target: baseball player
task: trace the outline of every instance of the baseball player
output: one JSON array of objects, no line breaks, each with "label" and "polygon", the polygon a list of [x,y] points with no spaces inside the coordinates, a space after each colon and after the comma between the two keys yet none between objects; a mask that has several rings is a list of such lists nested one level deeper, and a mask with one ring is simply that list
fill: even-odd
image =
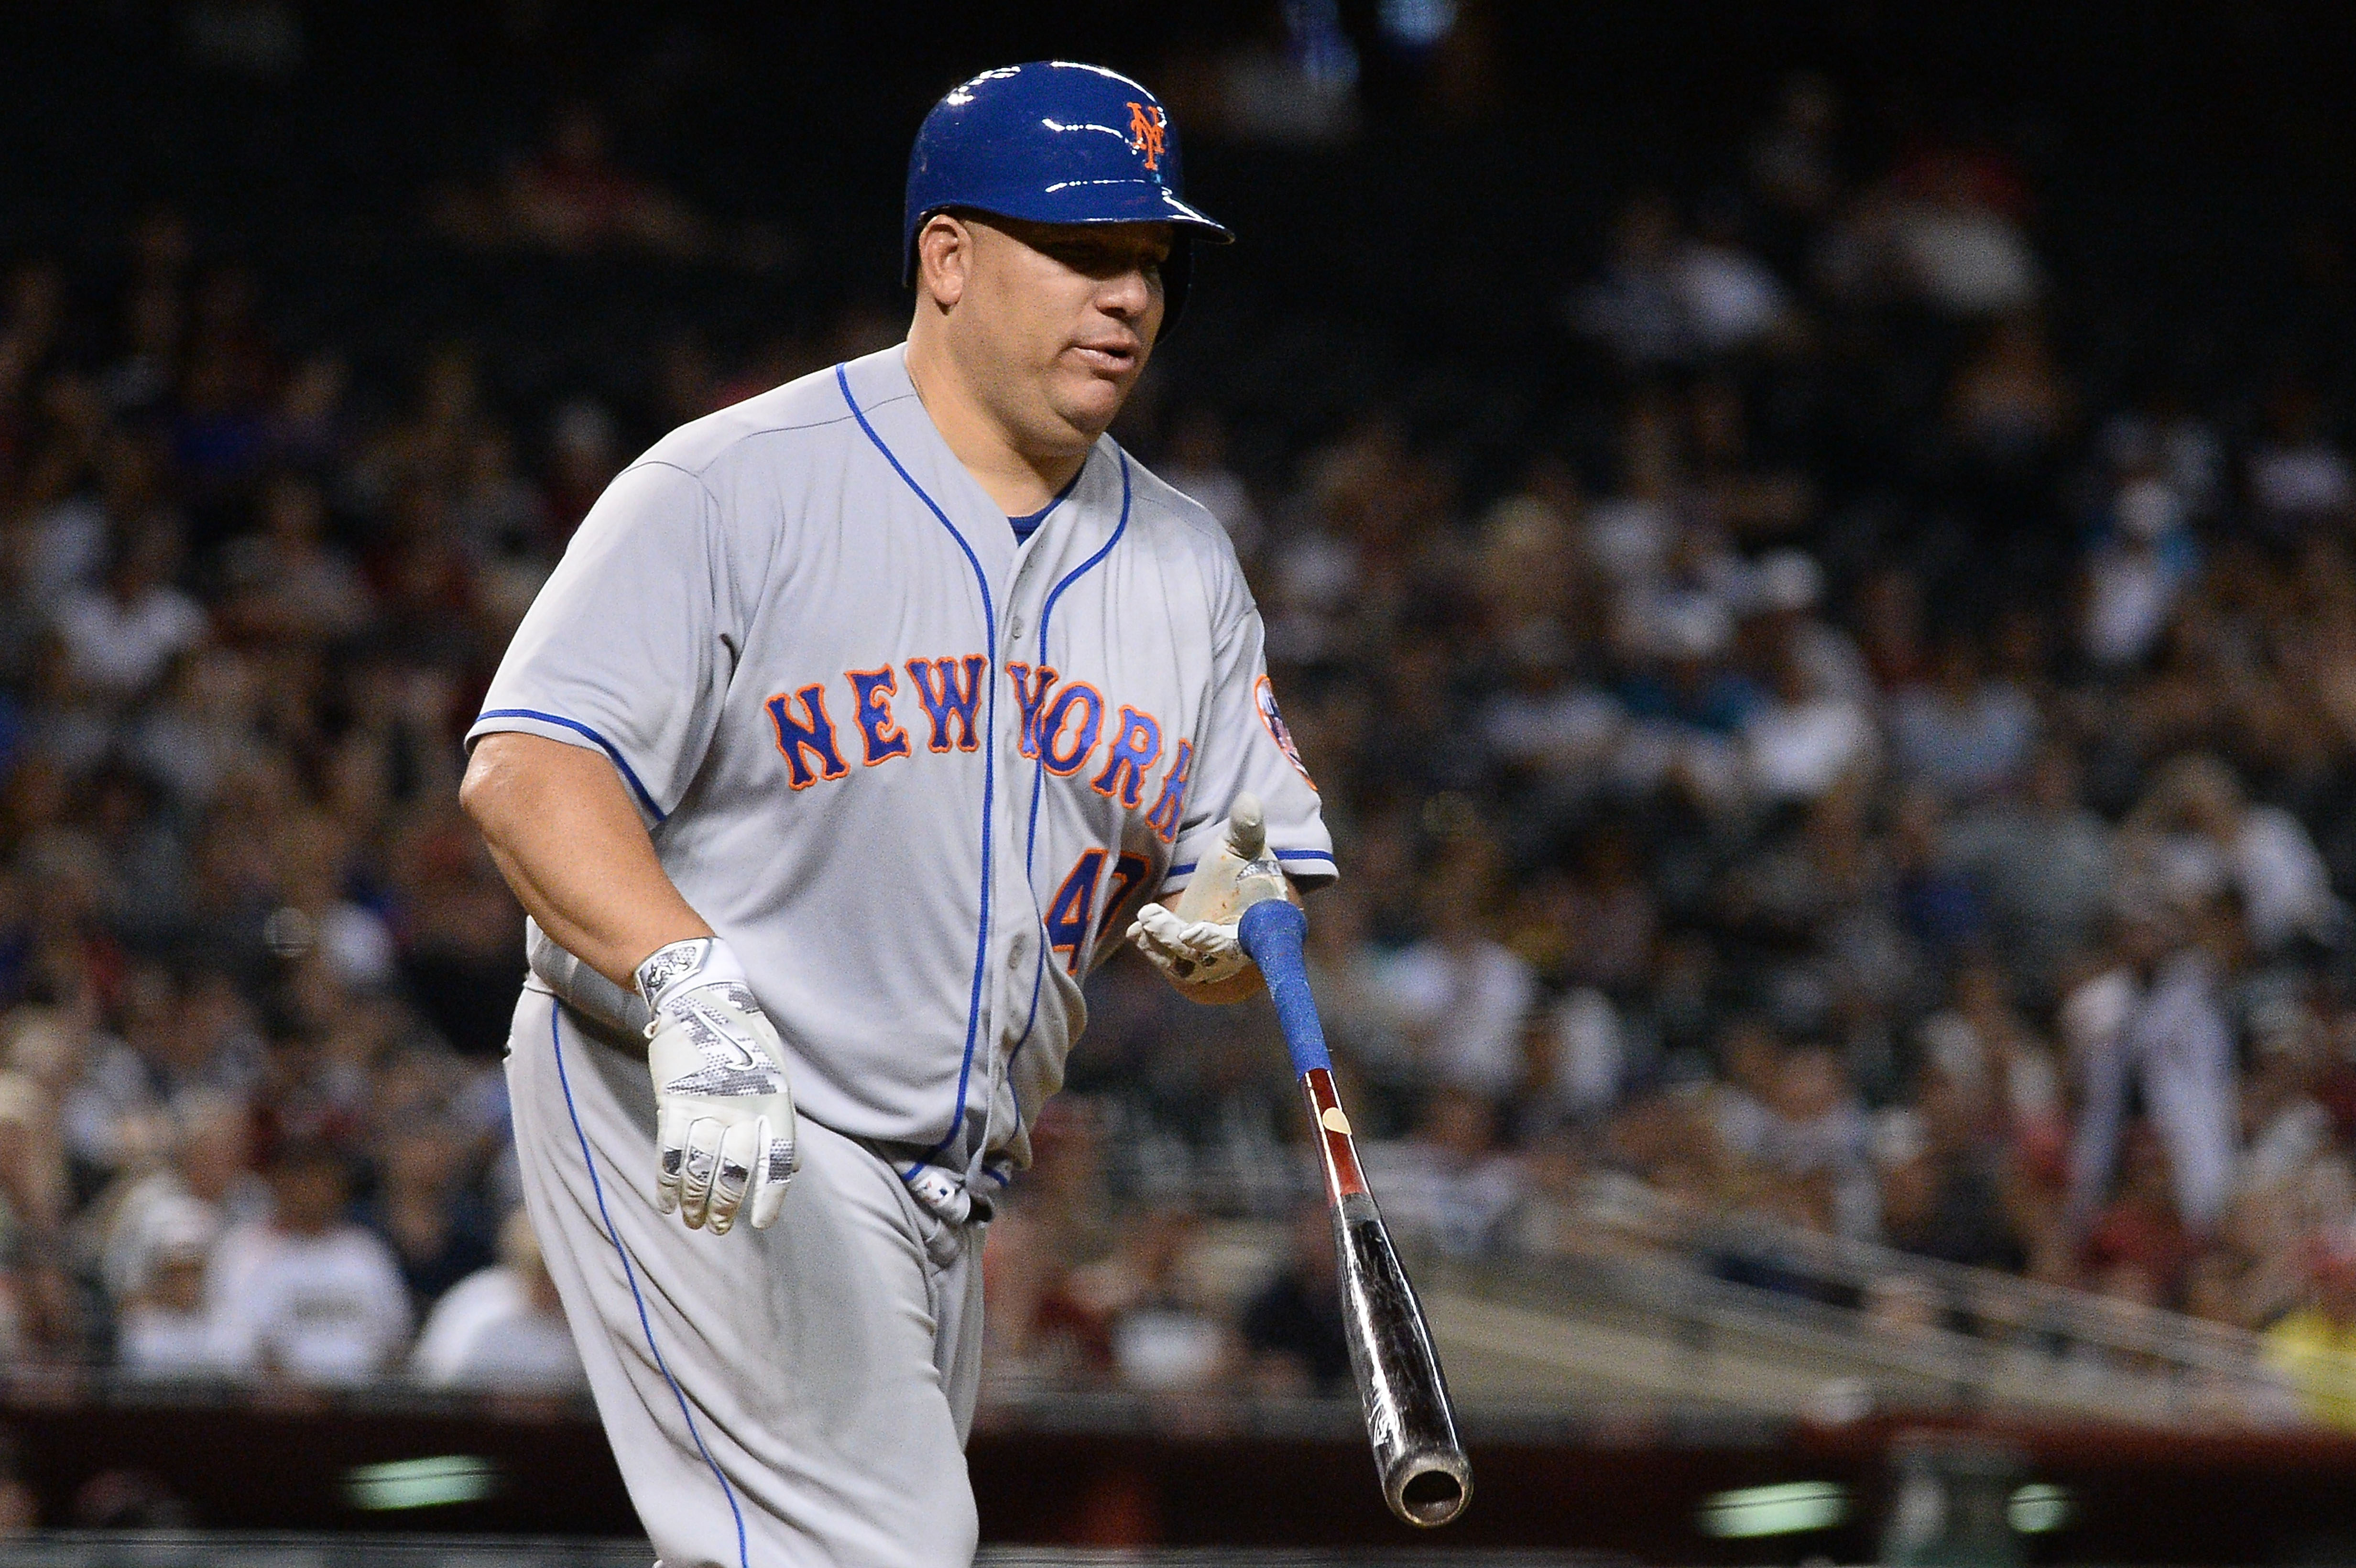
[{"label": "baseball player", "polygon": [[798,380],[672,432],[622,474],[596,505],[515,636],[473,730],[464,801],[528,912],[531,976],[517,1008],[508,1065],[526,1196],[626,1482],[663,1563],[937,1568],[970,1562],[978,1526],[962,1451],[977,1392],[982,1229],[1085,1021],[1081,978],[1125,932],[1192,995],[1223,1000],[1257,986],[1230,924],[1238,878],[1281,870],[1310,885],[1335,872],[1315,793],[1269,694],[1259,620],[1220,526],[1103,434],[1184,299],[1191,245],[1228,235],[1182,198],[1177,135],[1152,93],[1110,70],[1058,61],[986,71],[942,98],[917,134],[905,192],[905,266],[917,300],[906,344]]}]

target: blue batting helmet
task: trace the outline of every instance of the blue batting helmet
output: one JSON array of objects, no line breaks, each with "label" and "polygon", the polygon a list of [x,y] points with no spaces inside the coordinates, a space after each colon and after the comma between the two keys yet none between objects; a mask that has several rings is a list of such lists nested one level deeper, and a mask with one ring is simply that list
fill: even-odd
[{"label": "blue batting helmet", "polygon": [[1183,199],[1178,137],[1160,101],[1141,85],[1104,67],[1049,60],[987,70],[952,90],[933,107],[919,129],[910,156],[904,212],[904,285],[914,285],[916,268],[916,238],[928,217],[951,208],[1050,224],[1166,222],[1175,226],[1170,257],[1163,268],[1165,332],[1183,306],[1194,236],[1226,243],[1231,233]]}]

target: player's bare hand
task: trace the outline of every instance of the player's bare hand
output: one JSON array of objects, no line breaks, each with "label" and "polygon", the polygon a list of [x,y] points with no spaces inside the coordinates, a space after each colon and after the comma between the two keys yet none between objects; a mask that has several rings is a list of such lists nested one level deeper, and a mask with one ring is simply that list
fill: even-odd
[{"label": "player's bare hand", "polygon": [[751,995],[739,963],[717,937],[668,944],[638,966],[637,984],[654,1017],[648,1027],[648,1063],[658,1104],[657,1203],[663,1212],[678,1211],[689,1226],[725,1233],[742,1212],[756,1230],[774,1222],[798,1161],[794,1109],[783,1066],[780,1037]]}]

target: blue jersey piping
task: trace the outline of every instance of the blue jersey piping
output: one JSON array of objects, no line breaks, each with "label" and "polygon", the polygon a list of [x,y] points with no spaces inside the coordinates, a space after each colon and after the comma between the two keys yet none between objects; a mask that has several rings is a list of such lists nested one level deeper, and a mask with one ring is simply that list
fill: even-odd
[{"label": "blue jersey piping", "polygon": [[698,1453],[722,1489],[735,1524],[739,1568],[750,1568],[744,1519],[731,1486],[704,1443],[686,1397],[656,1344],[646,1304],[637,1280],[634,1265],[612,1222],[602,1186],[569,1083],[561,1035],[562,1005],[551,998],[551,1029],[556,1066],[568,1113],[581,1149],[602,1223],[622,1265],[651,1357],[678,1403],[683,1420]]},{"label": "blue jersey piping", "polygon": [[[1044,666],[1047,657],[1048,637],[1053,612],[1062,594],[1077,580],[1107,558],[1125,532],[1130,516],[1131,485],[1126,455],[1116,446],[1122,483],[1122,505],[1115,529],[1105,544],[1056,583],[1043,603],[1038,634],[1038,661]],[[1031,804],[1025,857],[1026,878],[1033,869],[1037,819],[1044,786],[1044,748],[1034,765],[1034,786]]]},{"label": "blue jersey piping", "polygon": [[[1040,618],[1037,659],[1043,667],[1046,662],[1048,635],[1054,607],[1067,588],[1108,556],[1123,535],[1130,517],[1132,486],[1126,453],[1116,444],[1122,484],[1122,503],[1116,528],[1103,546],[1058,581],[1044,599]],[[1017,1134],[1023,1125],[1023,1113],[1012,1074],[1013,1064],[1032,1033],[1044,985],[1044,967],[1051,951],[1043,940],[1034,968],[1033,986],[1024,1028],[1007,1057],[1007,1088],[1015,1108]],[[1043,795],[1044,767],[1044,745],[1040,745],[1040,755],[1034,762],[1034,785],[1030,805],[1025,850],[1025,886],[1032,885],[1037,821]],[[1065,494],[1077,484],[1077,475]]]},{"label": "blue jersey piping", "polygon": [[644,807],[659,825],[666,821],[668,814],[661,810],[617,748],[590,726],[564,717],[538,710],[519,708],[486,710],[478,714],[475,723],[492,719],[522,718],[554,725],[573,731],[589,739],[605,751]]},{"label": "blue jersey piping", "polygon": [[938,505],[914,478],[868,421],[850,389],[845,366],[838,364],[835,375],[842,398],[861,429],[898,475],[958,543],[974,571],[982,600],[989,659],[987,671],[990,694],[986,722],[990,741],[983,749],[985,773],[981,826],[981,869],[977,947],[969,1000],[968,1026],[953,1115],[945,1136],[904,1173],[904,1179],[911,1178],[954,1142],[962,1128],[969,1076],[977,1042],[983,982],[988,962],[992,867],[992,830],[994,813],[994,765],[998,734],[995,722],[997,650],[994,607],[988,577],[971,545]]},{"label": "blue jersey piping", "polygon": [[[1279,849],[1274,851],[1274,858],[1281,861],[1322,861],[1337,864],[1332,852],[1303,849]],[[1199,861],[1172,866],[1164,874],[1163,881],[1165,885],[1170,879],[1191,874],[1198,869]]]}]

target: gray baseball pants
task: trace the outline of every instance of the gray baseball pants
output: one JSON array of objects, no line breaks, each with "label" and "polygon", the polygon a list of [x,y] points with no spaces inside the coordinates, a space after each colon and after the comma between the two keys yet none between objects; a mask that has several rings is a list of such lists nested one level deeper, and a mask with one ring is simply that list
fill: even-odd
[{"label": "gray baseball pants", "polygon": [[963,1450],[977,1395],[981,1333],[981,1224],[949,1225],[919,1207],[879,1153],[804,1118],[798,1124],[803,1162],[776,1224],[761,1232],[741,1223],[723,1237],[691,1230],[653,1206],[655,1102],[644,1060],[532,982],[517,1007],[507,1066],[526,1203],[587,1370],[594,1396],[633,1504],[666,1568],[969,1568],[979,1532]]}]

